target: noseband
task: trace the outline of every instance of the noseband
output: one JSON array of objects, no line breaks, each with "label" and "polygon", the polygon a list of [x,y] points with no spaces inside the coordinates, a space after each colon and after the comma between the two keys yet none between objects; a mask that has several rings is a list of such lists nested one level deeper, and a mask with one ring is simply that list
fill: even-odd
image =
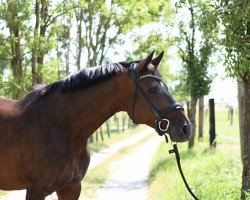
[{"label": "noseband", "polygon": [[[146,93],[141,85],[140,81],[146,78],[152,78],[162,82],[162,78],[152,74],[145,75],[140,77],[138,77],[136,73],[136,69],[137,63],[132,63],[129,68],[129,71],[133,81],[134,81],[135,85],[135,93],[133,105],[133,111],[132,115],[134,119],[134,115],[135,105],[136,100],[137,88],[138,88],[140,92],[149,105],[153,112],[155,113],[156,117],[155,123],[157,124],[159,129],[162,133],[159,133],[159,135],[163,135],[167,133],[167,129],[168,130],[170,125],[170,121],[168,119],[164,118],[167,115],[171,112],[175,110],[184,110],[181,104],[177,103],[174,103],[170,105],[164,109],[163,110],[159,110],[156,106],[151,100]],[[163,123],[166,123],[165,127],[164,127]]]}]

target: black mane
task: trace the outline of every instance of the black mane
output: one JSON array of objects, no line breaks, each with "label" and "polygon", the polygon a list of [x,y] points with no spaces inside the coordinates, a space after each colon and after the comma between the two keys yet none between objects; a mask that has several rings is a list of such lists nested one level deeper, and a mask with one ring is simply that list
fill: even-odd
[{"label": "black mane", "polygon": [[119,73],[123,70],[128,68],[129,64],[121,62],[122,63],[117,63],[87,68],[82,69],[76,73],[68,76],[56,82],[50,84],[38,89],[37,92],[42,96],[54,93],[63,93],[77,89],[84,88],[91,85],[95,84],[112,76]]},{"label": "black mane", "polygon": [[82,88],[84,88],[97,83],[123,71],[124,70],[128,70],[128,68],[132,65],[130,64],[134,62],[138,63],[140,61],[134,61],[129,63],[125,62],[113,63],[114,64],[103,65],[95,67],[85,68],[82,69],[76,73],[68,76],[60,80],[50,84],[46,85],[40,85],[37,87],[35,87],[34,91],[31,92],[26,95],[21,101],[21,108],[23,109],[32,102],[50,94],[57,93],[63,93],[71,91]]},{"label": "black mane", "polygon": [[131,63],[135,62],[137,63],[140,61],[134,61],[129,63],[125,62],[121,62],[112,64],[98,66],[96,67],[84,68],[79,71],[76,73],[68,76],[60,80],[50,84],[46,85],[40,85],[37,87],[35,87],[34,91],[33,91],[29,93],[21,100],[21,104],[20,109],[23,109],[29,105],[36,100],[40,99],[45,96],[55,93],[63,93],[71,91],[82,88],[84,88],[97,83],[123,71],[128,69],[131,65]]}]

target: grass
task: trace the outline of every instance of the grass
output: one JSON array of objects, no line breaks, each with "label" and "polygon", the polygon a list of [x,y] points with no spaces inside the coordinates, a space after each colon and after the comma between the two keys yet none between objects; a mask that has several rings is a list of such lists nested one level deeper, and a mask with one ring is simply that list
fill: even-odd
[{"label": "grass", "polygon": [[[214,150],[209,149],[208,134],[208,116],[206,119],[203,143],[196,141],[195,148],[191,150],[187,150],[187,144],[180,144],[178,145],[181,156],[182,167],[187,180],[198,198],[204,200],[231,200],[240,199],[241,177],[241,165],[239,141],[239,133],[237,115],[234,119],[234,124],[232,127],[227,119],[227,112],[224,110],[217,110],[216,115],[217,148]],[[164,143],[161,144],[152,163],[150,171],[150,181],[148,193],[148,199],[153,200],[191,200],[192,198],[186,189],[183,183],[178,170],[174,155],[169,155],[168,151],[170,147]]]},{"label": "grass", "polygon": [[0,189],[0,197],[7,194],[7,192],[5,191],[1,191]]}]

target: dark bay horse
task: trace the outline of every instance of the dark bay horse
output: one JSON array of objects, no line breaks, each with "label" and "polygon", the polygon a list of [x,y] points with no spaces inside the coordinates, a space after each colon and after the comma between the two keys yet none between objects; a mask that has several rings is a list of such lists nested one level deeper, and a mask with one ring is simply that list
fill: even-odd
[{"label": "dark bay horse", "polygon": [[187,141],[190,135],[190,123],[184,114],[181,106],[176,103],[161,80],[157,67],[162,59],[163,53],[152,60],[153,53],[143,60],[130,63],[123,62],[82,70],[61,80],[38,89],[30,93],[22,99],[17,101],[0,98],[0,189],[7,190],[27,189],[26,200],[42,200],[56,190],[59,200],[78,200],[81,189],[81,181],[86,173],[90,160],[87,144],[88,139],[101,124],[118,111],[126,111],[132,120],[141,124],[145,124],[156,129],[159,134],[169,133],[171,140],[179,142]]}]

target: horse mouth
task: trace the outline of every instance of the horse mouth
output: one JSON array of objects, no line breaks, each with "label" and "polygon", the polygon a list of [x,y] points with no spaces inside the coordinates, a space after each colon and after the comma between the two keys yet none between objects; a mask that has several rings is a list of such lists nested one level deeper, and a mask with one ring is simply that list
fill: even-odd
[{"label": "horse mouth", "polygon": [[170,138],[171,142],[181,142],[179,143],[185,142],[189,140],[189,137],[182,137],[175,133],[171,131],[172,127],[170,127],[168,131],[161,131],[157,125],[155,129],[155,130],[158,134],[158,135],[162,136],[165,135]]}]

